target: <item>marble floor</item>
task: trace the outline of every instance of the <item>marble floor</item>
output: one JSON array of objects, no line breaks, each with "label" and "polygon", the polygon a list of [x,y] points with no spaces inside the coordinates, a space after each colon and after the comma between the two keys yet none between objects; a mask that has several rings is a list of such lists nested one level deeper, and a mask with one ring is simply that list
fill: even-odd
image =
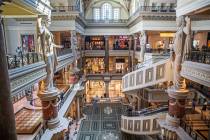
[{"label": "marble floor", "polygon": [[120,128],[120,124],[121,114],[125,113],[126,109],[127,108],[119,103],[98,103],[97,106],[98,107],[94,109],[93,106],[89,106],[84,109],[84,113],[87,115],[86,119],[81,122],[79,131],[77,136],[77,140],[140,140],[140,137],[135,136],[131,137],[129,135],[123,134],[121,133]]}]

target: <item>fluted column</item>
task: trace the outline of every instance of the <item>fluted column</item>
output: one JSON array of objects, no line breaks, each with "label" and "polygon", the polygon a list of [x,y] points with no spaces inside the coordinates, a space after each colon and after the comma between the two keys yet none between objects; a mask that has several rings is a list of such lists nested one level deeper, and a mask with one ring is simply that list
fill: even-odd
[{"label": "fluted column", "polygon": [[[5,41],[4,34],[4,30],[2,24],[2,18],[0,14],[0,56],[1,54],[0,61],[0,138],[3,140],[15,140],[17,139],[16,135],[15,120],[14,112],[11,99],[9,75],[8,72],[6,56],[5,46],[4,39]],[[1,6],[1,1],[0,4]]]},{"label": "fluted column", "polygon": [[109,73],[109,41],[108,43],[109,36],[105,36],[105,60],[104,58],[105,62],[104,60],[105,64],[105,72],[108,73]]},{"label": "fluted column", "polygon": [[109,98],[109,81],[105,81],[105,92],[106,98]]}]

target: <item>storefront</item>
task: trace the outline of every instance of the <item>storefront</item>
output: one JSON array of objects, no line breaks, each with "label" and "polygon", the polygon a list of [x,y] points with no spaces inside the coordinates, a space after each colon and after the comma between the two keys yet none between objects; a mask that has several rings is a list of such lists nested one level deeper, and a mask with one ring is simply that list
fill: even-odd
[{"label": "storefront", "polygon": [[29,35],[28,35],[24,34],[26,35],[21,35],[21,40],[22,44],[21,42],[22,48],[22,52],[25,53],[31,52],[35,52],[34,36],[33,34]]},{"label": "storefront", "polygon": [[176,35],[172,32],[148,32],[148,40],[146,48],[147,53],[148,52],[159,52],[159,53],[163,51],[168,51],[168,53],[171,47],[172,47],[174,42],[173,41],[174,35]]},{"label": "storefront", "polygon": [[99,57],[95,58],[86,58],[85,65],[85,73],[88,74],[95,74],[104,73],[105,69],[103,68],[105,67],[104,58],[102,57]]},{"label": "storefront", "polygon": [[129,43],[128,36],[110,36],[109,39],[109,49],[112,50],[112,49],[115,50],[128,50],[129,46],[129,45],[128,41]]},{"label": "storefront", "polygon": [[128,57],[110,57],[109,60],[109,69],[110,73],[126,73],[128,69]]},{"label": "storefront", "polygon": [[61,31],[63,32],[59,31],[54,31],[56,32],[52,32],[54,36],[55,44],[58,45],[63,45],[64,48],[71,48],[71,35],[70,31]]},{"label": "storefront", "polygon": [[[105,96],[105,82],[101,80],[90,80],[86,82],[86,100],[87,102],[91,102],[93,98],[97,97],[100,98],[104,98]],[[120,80],[111,80],[109,83],[109,97],[112,98],[120,97],[124,97],[124,96],[122,92],[122,81]]]},{"label": "storefront", "polygon": [[102,36],[89,36],[85,37],[85,46],[86,50],[104,50],[105,48],[105,38]]}]

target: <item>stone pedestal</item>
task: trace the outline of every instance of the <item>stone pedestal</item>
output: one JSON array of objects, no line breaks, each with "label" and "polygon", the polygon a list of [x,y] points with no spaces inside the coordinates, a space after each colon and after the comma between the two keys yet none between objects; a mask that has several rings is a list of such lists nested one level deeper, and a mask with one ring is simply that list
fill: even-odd
[{"label": "stone pedestal", "polygon": [[176,127],[180,125],[180,120],[185,114],[185,105],[186,99],[188,95],[189,91],[185,89],[186,90],[177,90],[174,88],[170,88],[167,90],[169,97],[169,106],[168,113],[166,119],[166,121],[168,124]]},{"label": "stone pedestal", "polygon": [[59,126],[60,125],[60,121],[58,117],[58,90],[56,89],[54,89],[50,91],[41,91],[38,95],[41,100],[42,106],[43,117],[44,121],[44,125],[46,125],[48,129],[53,129]]},{"label": "stone pedestal", "polygon": [[185,89],[186,90],[176,90],[172,88],[171,88],[167,90],[169,97],[169,114],[172,116],[176,116],[178,118],[182,118],[184,116],[185,112],[185,102],[189,93],[189,90]]}]

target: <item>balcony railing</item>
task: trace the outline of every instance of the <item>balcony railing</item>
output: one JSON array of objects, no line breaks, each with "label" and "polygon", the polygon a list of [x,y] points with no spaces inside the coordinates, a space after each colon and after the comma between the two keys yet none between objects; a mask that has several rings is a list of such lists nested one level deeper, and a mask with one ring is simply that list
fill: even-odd
[{"label": "balcony railing", "polygon": [[161,7],[163,6],[142,6],[138,8],[130,17],[136,16],[138,14],[142,12],[143,13],[151,12],[154,13],[175,13],[176,12],[175,7],[167,6]]},{"label": "balcony railing", "polygon": [[103,19],[105,20],[101,19],[98,20],[94,19],[85,19],[87,23],[97,23],[101,24],[99,23],[104,24],[121,24],[119,23],[123,24],[127,23],[128,20],[126,19],[117,19],[119,20],[111,19]]},{"label": "balcony railing", "polygon": [[57,51],[57,55],[60,56],[72,53],[72,49],[70,48],[57,48],[56,51]]},{"label": "balcony railing", "polygon": [[52,12],[67,12],[78,11],[79,13],[80,10],[78,6],[54,6]]},{"label": "balcony railing", "polygon": [[31,64],[39,62],[43,60],[42,55],[34,52],[29,52],[31,53],[22,54],[22,53],[18,55],[7,55],[7,57],[8,69],[12,69],[20,67]]},{"label": "balcony railing", "polygon": [[210,64],[210,51],[204,51],[206,50],[202,51],[192,51],[191,54],[190,53],[187,57],[187,60],[200,63],[209,64]]}]

